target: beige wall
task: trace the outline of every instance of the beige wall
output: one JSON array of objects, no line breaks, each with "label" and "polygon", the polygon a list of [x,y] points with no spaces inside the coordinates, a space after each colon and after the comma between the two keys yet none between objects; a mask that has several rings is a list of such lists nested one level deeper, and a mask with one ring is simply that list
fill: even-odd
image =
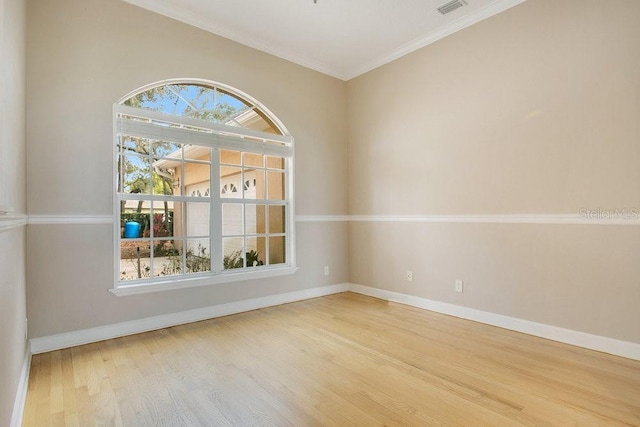
[{"label": "beige wall", "polygon": [[[578,214],[581,208],[640,208],[640,2],[633,0],[599,1],[568,0],[564,1],[538,0],[527,2],[348,82],[349,188],[349,213],[366,215]],[[640,262],[638,226],[486,224],[366,223],[350,224],[350,282],[388,289],[543,323],[640,343]],[[463,279],[468,285],[463,295],[454,293],[454,279]],[[414,270],[414,283],[404,281],[405,270]]]},{"label": "beige wall", "polygon": [[[347,209],[346,175],[346,83],[119,1],[85,0],[33,0],[28,7],[27,105],[28,129],[28,206],[30,215],[56,214],[71,215],[87,214],[108,215],[112,213],[112,103],[142,85],[168,78],[201,78],[225,83],[250,94],[270,109],[285,125],[294,137],[296,146],[296,209],[298,214],[345,214]],[[107,290],[113,286],[113,238],[111,225],[29,225],[28,230],[28,294],[31,338],[250,298],[347,281],[347,225],[343,223],[297,224],[298,273],[286,277],[118,298]],[[323,276],[323,265],[331,265],[332,275]]]},{"label": "beige wall", "polygon": [[[0,0],[0,206],[13,208],[15,214],[25,214],[25,85],[24,73],[25,61],[25,2],[21,0]],[[26,349],[25,330],[26,306],[25,283],[25,231],[23,227],[9,229],[5,227],[7,218],[0,217],[0,425],[9,427]]]},{"label": "beige wall", "polygon": [[[167,78],[197,77],[232,85],[261,101],[282,120],[296,140],[296,212],[303,215],[360,214],[366,215],[577,214],[581,208],[640,208],[640,72],[640,1],[531,0],[346,83],[118,1],[31,0],[28,12],[28,214],[108,214],[112,213],[111,161],[112,137],[111,104],[137,87]],[[112,285],[113,239],[111,225],[29,225],[28,296],[32,338],[215,304],[346,281],[382,288],[520,318],[640,343],[638,300],[639,254],[638,226],[513,224],[341,223],[297,223],[298,273],[289,277],[119,298],[107,292]],[[454,279],[465,280],[465,293],[453,293]],[[414,270],[413,283],[404,281],[405,270]],[[331,276],[322,276],[323,265],[331,265]]]}]

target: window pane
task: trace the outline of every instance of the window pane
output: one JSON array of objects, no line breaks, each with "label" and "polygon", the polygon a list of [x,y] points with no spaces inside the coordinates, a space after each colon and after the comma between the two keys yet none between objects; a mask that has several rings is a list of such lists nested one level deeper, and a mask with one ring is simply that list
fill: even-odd
[{"label": "window pane", "polygon": [[220,167],[220,179],[221,183],[220,196],[223,198],[242,198],[242,179],[241,168],[233,167]]},{"label": "window pane", "polygon": [[147,159],[131,155],[126,155],[120,157],[119,166],[120,170],[119,170],[122,181],[120,188],[122,193],[137,194],[150,194],[151,188],[150,184],[151,180],[151,172],[150,161]]},{"label": "window pane", "polygon": [[164,238],[159,239],[153,239],[153,258],[161,257],[176,256],[180,253],[181,244],[181,240],[176,240]]},{"label": "window pane", "polygon": [[194,145],[184,145],[184,156],[185,160],[192,160],[205,161],[210,162],[211,148],[207,147],[200,146]]},{"label": "window pane", "polygon": [[174,201],[169,201],[161,202],[155,201],[153,204],[153,208],[152,217],[153,221],[152,225],[153,235],[154,238],[170,237],[174,237]]},{"label": "window pane", "polygon": [[211,166],[208,164],[189,162],[185,162],[184,167],[184,179],[183,186],[185,193],[183,195],[193,197],[210,197],[210,176]]},{"label": "window pane", "polygon": [[284,200],[284,185],[285,181],[283,172],[267,171],[268,181],[268,200]]},{"label": "window pane", "polygon": [[270,121],[265,120],[264,113],[253,107],[240,97],[230,93],[226,90],[217,87],[192,84],[176,84],[172,83],[144,91],[124,101],[124,105],[161,112],[174,115],[194,118],[233,126],[249,128],[271,133],[280,133]]},{"label": "window pane", "polygon": [[227,270],[228,269],[242,268],[243,266],[244,259],[242,255],[243,251],[243,238],[226,238],[222,240],[223,248],[223,269]]},{"label": "window pane", "polygon": [[127,136],[122,136],[120,140],[120,151],[124,153],[137,153],[146,155],[150,153],[149,142],[147,139],[137,137]]},{"label": "window pane", "polygon": [[250,237],[246,239],[246,266],[249,267],[260,266],[265,264],[266,241],[266,237]]},{"label": "window pane", "polygon": [[210,232],[210,203],[186,203],[186,214],[185,212],[187,230],[186,231],[186,236],[203,236],[201,237],[209,236]]},{"label": "window pane", "polygon": [[246,204],[245,207],[245,234],[262,234],[266,233],[265,226],[265,211],[266,205],[260,205]]},{"label": "window pane", "polygon": [[264,167],[264,156],[259,154],[249,153],[244,153],[244,166],[247,167],[247,166],[254,167]]},{"label": "window pane", "polygon": [[228,150],[224,150],[220,149],[220,164],[238,165],[242,164],[241,163],[241,153],[238,151]]},{"label": "window pane", "polygon": [[209,239],[191,239],[187,241],[187,248],[186,259],[187,273],[194,273],[211,271],[211,262],[210,243]]},{"label": "window pane", "polygon": [[119,276],[120,280],[135,280],[150,277],[150,245],[149,240],[143,240],[123,239],[120,243],[120,257]]},{"label": "window pane", "polygon": [[279,157],[267,156],[266,158],[267,168],[274,169],[284,169],[284,158]]},{"label": "window pane", "polygon": [[243,191],[244,189],[244,198],[250,200],[261,200],[265,198],[264,179],[264,170],[258,169],[245,169],[244,176]]},{"label": "window pane", "polygon": [[285,206],[278,206],[270,205],[269,208],[269,233],[285,233]]},{"label": "window pane", "polygon": [[180,248],[176,247],[176,250],[172,254],[164,256],[154,256],[154,276],[160,276],[158,277],[180,275],[184,273],[183,263],[182,252]]},{"label": "window pane", "polygon": [[285,263],[285,239],[283,235],[278,237],[269,237],[269,265]]},{"label": "window pane", "polygon": [[154,195],[172,195],[179,192],[176,188],[174,191],[174,183],[177,184],[177,181],[172,173],[175,174],[174,169],[164,169],[157,166],[156,165],[161,162],[154,161],[152,164],[153,186],[152,189]]},{"label": "window pane", "polygon": [[151,144],[151,155],[158,157],[169,157],[174,158],[178,160],[182,158],[181,148],[183,144],[165,141],[153,141]]},{"label": "window pane", "polygon": [[129,200],[124,200],[120,202],[120,213],[121,237],[126,239],[143,237],[149,237],[150,229],[150,214],[151,202],[147,201]]},{"label": "window pane", "polygon": [[239,235],[243,234],[243,205],[239,204],[232,204],[226,203],[222,205],[222,235]]}]

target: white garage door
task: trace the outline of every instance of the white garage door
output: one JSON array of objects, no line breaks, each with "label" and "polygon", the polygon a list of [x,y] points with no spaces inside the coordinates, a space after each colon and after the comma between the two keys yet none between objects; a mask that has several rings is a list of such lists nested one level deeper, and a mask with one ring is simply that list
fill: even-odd
[{"label": "white garage door", "polygon": [[[209,236],[209,203],[188,203],[186,215],[187,236]],[[210,189],[209,181],[186,186],[186,194],[190,196],[201,197],[208,197]],[[196,241],[190,242],[189,246],[192,250],[196,250],[198,243],[206,248],[207,253],[210,253],[209,248],[210,244],[208,239],[199,239]],[[192,248],[192,242],[196,247]]]}]

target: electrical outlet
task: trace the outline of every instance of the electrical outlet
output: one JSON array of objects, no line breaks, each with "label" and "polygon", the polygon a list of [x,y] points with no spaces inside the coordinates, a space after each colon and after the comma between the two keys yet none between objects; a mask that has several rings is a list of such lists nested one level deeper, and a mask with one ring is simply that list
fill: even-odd
[{"label": "electrical outlet", "polygon": [[324,275],[327,276],[330,274],[330,270],[329,266],[324,266]]},{"label": "electrical outlet", "polygon": [[411,271],[407,271],[406,274],[406,280],[410,282],[414,281],[413,280],[413,272]]},{"label": "electrical outlet", "polygon": [[458,292],[463,292],[463,281],[461,280],[456,280],[455,283],[455,291]]}]

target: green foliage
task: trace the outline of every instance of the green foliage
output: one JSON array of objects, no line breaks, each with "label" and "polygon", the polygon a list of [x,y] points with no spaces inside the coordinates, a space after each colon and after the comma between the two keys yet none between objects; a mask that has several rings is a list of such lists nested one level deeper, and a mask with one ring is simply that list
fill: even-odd
[{"label": "green foliage", "polygon": [[[205,86],[186,84],[171,84],[150,89],[134,96],[124,102],[124,105],[157,111],[219,123],[227,123],[234,116],[249,107],[235,97],[221,90]],[[230,102],[234,102],[239,107],[234,107]]]},{"label": "green foliage", "polygon": [[[182,253],[174,247],[172,241],[160,241],[154,248],[154,261],[156,268],[162,263],[162,269],[158,275],[161,276],[173,276],[183,274]],[[189,249],[186,254],[186,273],[206,272],[211,270],[211,258],[206,248],[199,244],[196,251]],[[132,280],[151,277],[151,269],[148,262],[148,258],[141,259],[133,258],[128,260],[131,264],[133,271],[121,271],[120,280]],[[140,275],[137,274],[140,270]]]},{"label": "green foliage", "polygon": [[[211,260],[210,256],[206,252],[206,248],[201,245],[198,245],[198,249],[196,253],[189,249],[186,254],[186,271],[189,273],[193,273],[210,271]],[[160,274],[165,276],[180,274],[182,271],[182,256],[177,250],[176,253],[168,256],[167,257],[168,264],[164,264],[162,272]]]},{"label": "green foliage", "polygon": [[179,252],[173,245],[172,241],[159,241],[154,247],[154,256],[157,257],[178,256]]},{"label": "green foliage", "polygon": [[197,252],[195,254],[190,248],[187,252],[186,256],[187,272],[197,272],[210,271],[211,261],[210,255],[206,253],[206,248],[199,244]]},{"label": "green foliage", "polygon": [[231,254],[223,256],[223,269],[228,269],[243,268],[243,259],[241,256],[241,251],[233,251]]},{"label": "green foliage", "polygon": [[124,212],[120,214],[121,223],[121,227],[124,227],[126,222],[134,221],[139,223],[141,227],[141,235],[144,235],[145,231],[150,229],[150,221],[149,214],[146,214],[134,212]]},{"label": "green foliage", "polygon": [[[223,259],[223,269],[231,269],[242,268],[244,263],[241,251],[237,250],[228,255],[225,255]],[[247,267],[252,267],[256,266],[263,265],[263,261],[259,260],[259,251],[252,250],[246,253]]]},{"label": "green foliage", "polygon": [[[154,233],[156,237],[169,236],[173,236],[174,215],[174,211],[168,211],[163,214],[154,214]],[[148,213],[130,212],[122,212],[120,215],[121,227],[124,227],[126,222],[133,221],[138,222],[141,226],[140,236],[148,236],[151,225],[150,215]],[[160,220],[156,219],[160,216]]]},{"label": "green foliage", "polygon": [[247,264],[247,267],[251,267],[256,266],[263,265],[263,263],[259,258],[259,252],[255,250],[252,250],[246,253]]}]

